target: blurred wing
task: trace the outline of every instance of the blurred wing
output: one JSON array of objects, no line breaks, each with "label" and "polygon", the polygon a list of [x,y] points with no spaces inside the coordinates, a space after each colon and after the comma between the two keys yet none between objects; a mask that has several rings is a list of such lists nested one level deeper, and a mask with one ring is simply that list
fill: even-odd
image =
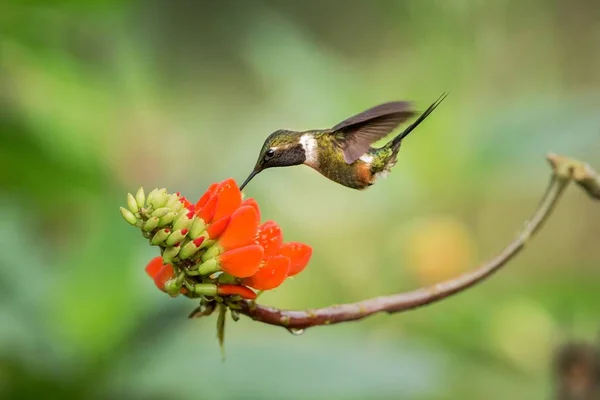
[{"label": "blurred wing", "polygon": [[337,142],[342,149],[346,163],[350,164],[356,161],[362,155],[367,152],[371,144],[386,136],[396,129],[398,125],[415,115],[413,108],[411,103],[399,101],[382,104],[374,107],[349,118],[341,122],[332,128]]}]

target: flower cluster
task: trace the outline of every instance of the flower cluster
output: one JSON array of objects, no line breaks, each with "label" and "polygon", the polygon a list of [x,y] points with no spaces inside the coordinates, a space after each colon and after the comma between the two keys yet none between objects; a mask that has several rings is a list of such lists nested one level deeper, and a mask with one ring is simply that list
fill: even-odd
[{"label": "flower cluster", "polygon": [[173,297],[181,294],[191,298],[213,299],[217,297],[231,299],[256,299],[256,290],[262,291],[276,288],[288,278],[297,274],[305,268],[312,254],[311,246],[297,242],[284,243],[282,231],[275,221],[260,222],[260,210],[256,201],[251,198],[244,199],[239,188],[233,178],[211,185],[203,196],[194,204],[178,193],[170,194],[164,189],[154,189],[146,196],[141,187],[135,195],[127,194],[127,208],[121,207],[121,214],[128,223],[138,228],[151,244],[160,248],[161,256],[152,259],[146,267],[146,271],[158,288]]}]

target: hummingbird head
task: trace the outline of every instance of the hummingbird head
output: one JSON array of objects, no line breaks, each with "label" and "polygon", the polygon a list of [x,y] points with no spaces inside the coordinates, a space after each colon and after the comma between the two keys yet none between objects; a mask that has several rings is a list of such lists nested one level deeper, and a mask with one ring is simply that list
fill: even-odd
[{"label": "hummingbird head", "polygon": [[248,177],[240,187],[240,191],[247,185],[252,178],[265,169],[275,167],[285,167],[303,164],[306,159],[306,155],[304,147],[300,141],[301,132],[282,130],[278,130],[269,135],[265,141],[262,147],[254,169]]}]

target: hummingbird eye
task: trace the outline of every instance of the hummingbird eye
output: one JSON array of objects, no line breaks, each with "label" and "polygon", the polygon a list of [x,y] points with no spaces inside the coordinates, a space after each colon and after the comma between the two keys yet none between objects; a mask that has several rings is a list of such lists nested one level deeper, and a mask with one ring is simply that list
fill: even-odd
[{"label": "hummingbird eye", "polygon": [[273,149],[269,149],[265,154],[266,158],[270,158],[273,157],[273,156],[275,152]]}]

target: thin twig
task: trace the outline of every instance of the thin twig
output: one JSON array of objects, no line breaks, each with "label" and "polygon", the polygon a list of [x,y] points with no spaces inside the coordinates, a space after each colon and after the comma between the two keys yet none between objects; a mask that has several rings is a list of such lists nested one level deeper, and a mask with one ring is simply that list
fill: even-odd
[{"label": "thin twig", "polygon": [[592,198],[600,199],[600,176],[586,164],[566,157],[550,154],[546,157],[554,170],[547,190],[533,215],[517,238],[496,256],[484,263],[474,270],[449,280],[427,287],[404,293],[378,297],[354,303],[338,305],[310,310],[284,310],[260,305],[250,301],[243,302],[238,312],[247,316],[256,321],[292,329],[304,329],[310,327],[359,320],[379,312],[393,313],[406,311],[427,305],[463,291],[481,282],[497,271],[521,251],[530,239],[538,230],[551,213],[570,181],[573,180],[585,190]]}]

